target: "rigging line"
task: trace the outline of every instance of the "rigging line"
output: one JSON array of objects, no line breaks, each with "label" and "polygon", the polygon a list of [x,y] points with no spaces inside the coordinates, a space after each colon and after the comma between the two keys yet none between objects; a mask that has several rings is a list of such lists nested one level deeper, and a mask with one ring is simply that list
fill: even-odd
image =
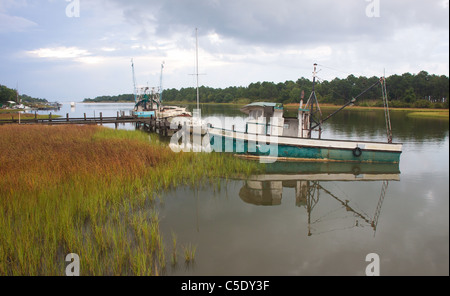
[{"label": "rigging line", "polygon": [[362,92],[357,96],[354,98],[355,100],[362,95],[374,87],[381,82],[379,81],[376,82],[368,88]]},{"label": "rigging line", "polygon": [[[369,224],[365,224],[361,222],[360,223],[359,217],[355,215],[347,214],[348,215],[344,215],[337,217],[321,217],[321,219],[318,219],[311,221],[311,224],[317,224],[315,225],[330,223],[334,223],[334,224],[351,220],[359,221],[357,223],[358,226],[371,225]],[[323,218],[328,218],[326,219],[322,219]]]},{"label": "rigging line", "polygon": [[320,185],[320,189],[321,189],[324,191],[343,205],[348,208],[348,210],[354,213],[361,218],[367,223],[370,224],[369,219],[363,215],[357,212],[347,203],[342,201],[339,197],[336,196],[331,192],[327,190],[321,186]]},{"label": "rigging line", "polygon": [[340,212],[345,206],[343,207],[342,205],[340,206],[330,210],[318,217],[310,223],[317,223],[327,221],[337,220],[339,219],[343,220],[348,218],[349,217],[354,217],[354,215],[349,215],[342,217],[328,217],[332,215],[332,214]]},{"label": "rigging line", "polygon": [[330,67],[320,64],[317,65],[321,67],[322,67],[335,71],[343,73],[349,75],[353,75],[350,73],[345,71]]},{"label": "rigging line", "polygon": [[381,212],[381,208],[386,194],[389,183],[389,181],[384,179],[380,196],[377,206],[377,207],[375,211],[374,217],[372,221],[372,227],[373,225],[375,232],[376,230],[379,218]]},{"label": "rigging line", "polygon": [[344,227],[332,229],[319,232],[313,233],[313,235],[318,235],[332,232],[337,231],[341,231],[351,229],[356,227],[360,227],[359,226],[354,226],[356,225],[352,226]]},{"label": "rigging line", "polygon": [[[333,182],[335,187],[340,190],[342,194],[347,198],[345,199],[352,203],[352,208],[354,208],[361,212],[368,217],[369,215],[359,206],[357,202],[353,201],[352,198],[350,198],[346,192],[344,192],[342,188],[337,184]],[[331,193],[331,190],[330,191]]]},{"label": "rigging line", "polygon": [[313,131],[316,127],[320,126],[326,121],[332,117],[337,113],[341,111],[349,105],[354,103],[358,97],[359,97],[375,86],[379,83],[381,83],[379,80],[378,81],[368,88],[362,92],[357,96],[353,98],[345,104],[340,108],[329,115],[324,119],[322,120],[313,127],[309,128]]}]

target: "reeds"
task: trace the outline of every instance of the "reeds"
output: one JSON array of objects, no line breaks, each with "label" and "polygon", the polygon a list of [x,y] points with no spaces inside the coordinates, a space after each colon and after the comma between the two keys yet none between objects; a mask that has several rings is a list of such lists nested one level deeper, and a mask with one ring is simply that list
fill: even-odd
[{"label": "reeds", "polygon": [[[37,115],[28,113],[24,113],[12,112],[0,112],[0,120],[7,122],[18,121],[19,119],[22,120],[41,119],[47,119],[50,117],[47,115]],[[52,118],[59,118],[62,116],[58,115],[52,115]]]},{"label": "reeds", "polygon": [[[163,273],[166,266],[166,249],[163,236],[159,229],[159,219],[156,205],[162,191],[180,185],[198,186],[207,182],[213,182],[219,178],[251,173],[258,169],[256,164],[237,159],[225,154],[175,153],[156,141],[149,141],[149,135],[138,131],[120,131],[94,126],[0,126],[0,275],[65,275],[65,256],[69,253],[77,253],[80,257],[80,275],[157,275]],[[184,249],[185,259],[193,260],[195,254],[195,248]],[[176,237],[171,257],[172,264],[176,264]]]},{"label": "reeds", "polygon": [[171,260],[172,266],[174,266],[176,265],[178,261],[177,254],[177,237],[175,233],[173,231],[172,234],[172,244],[173,242],[172,249]]},{"label": "reeds", "polygon": [[185,261],[185,263],[189,264],[195,260],[196,248],[198,247],[191,245],[193,244],[188,244],[183,246],[183,250]]}]

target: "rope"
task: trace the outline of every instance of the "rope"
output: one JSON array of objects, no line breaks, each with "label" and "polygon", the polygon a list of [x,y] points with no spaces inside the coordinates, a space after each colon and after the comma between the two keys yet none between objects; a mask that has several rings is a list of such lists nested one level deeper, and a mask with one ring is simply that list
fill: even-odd
[{"label": "rope", "polygon": [[345,71],[330,67],[320,64],[318,64],[318,66],[329,69],[335,71],[343,73],[349,75],[351,75],[351,73]]}]

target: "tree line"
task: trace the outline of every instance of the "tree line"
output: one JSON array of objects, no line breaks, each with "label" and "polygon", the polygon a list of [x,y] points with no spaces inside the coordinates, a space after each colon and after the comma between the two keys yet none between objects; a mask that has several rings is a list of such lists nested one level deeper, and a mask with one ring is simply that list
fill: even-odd
[{"label": "tree line", "polygon": [[93,99],[89,98],[86,98],[82,101],[87,103],[96,102],[134,102],[134,94],[120,94],[122,95],[110,96],[100,96]]},{"label": "tree line", "polygon": [[45,99],[36,98],[23,94],[18,96],[16,89],[12,89],[0,84],[0,106],[3,105],[9,105],[8,102],[10,101],[18,103],[47,103],[49,102]]},{"label": "tree line", "polygon": [[[200,86],[200,102],[205,103],[249,103],[257,101],[267,101],[283,103],[298,103],[303,95],[306,101],[312,90],[312,80],[303,77],[295,81],[287,81],[278,83],[270,82],[256,82],[246,86],[235,86],[224,88],[213,88],[205,86]],[[444,75],[435,75],[422,71],[417,74],[406,73],[401,75],[393,75],[386,78],[388,96],[391,107],[449,108],[449,78]],[[349,75],[345,79],[336,78],[330,81],[318,81],[315,88],[317,97],[320,103],[326,103],[342,105],[363,92],[365,93],[357,98],[356,105],[365,106],[383,106],[380,86],[367,89],[378,82],[380,78]],[[191,87],[178,89],[173,88],[164,90],[162,96],[163,102],[196,102],[196,89]],[[116,96],[102,96],[91,99],[85,99],[84,102],[134,102],[134,94],[124,94]]]},{"label": "tree line", "polygon": [[[449,108],[449,78],[444,75],[430,75],[424,70],[415,75],[408,73],[401,75],[393,75],[386,78],[388,96],[391,107]],[[303,95],[306,101],[312,90],[313,82],[303,77],[295,81],[287,81],[283,83],[263,82],[252,83],[246,87],[230,87],[223,89],[219,89],[202,86],[199,90],[200,94],[200,101],[206,103],[212,102],[219,103],[248,103],[258,101],[267,101],[283,103],[298,103]],[[346,79],[336,78],[330,81],[318,81],[315,86],[316,95],[320,103],[327,103],[341,105],[364,92],[356,101],[356,105],[367,106],[382,106],[381,86],[369,88],[378,82],[380,78],[349,75]],[[181,88],[180,90],[174,89],[163,90],[163,100],[167,102],[196,102],[196,90],[192,88]]]}]

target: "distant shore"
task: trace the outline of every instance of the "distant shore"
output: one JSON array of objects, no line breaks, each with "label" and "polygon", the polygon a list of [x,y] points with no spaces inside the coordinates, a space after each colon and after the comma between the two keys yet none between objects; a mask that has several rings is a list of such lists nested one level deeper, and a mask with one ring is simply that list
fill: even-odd
[{"label": "distant shore", "polygon": [[95,104],[100,103],[104,104],[107,103],[111,104],[122,103],[134,104],[134,101],[119,101],[115,102],[107,101],[89,102],[83,102],[85,101],[77,103],[78,104]]},{"label": "distant shore", "polygon": [[[449,118],[449,109],[416,108],[394,107],[388,108],[392,111],[401,111],[410,112],[407,116],[416,117],[422,117],[445,118]],[[377,110],[383,110],[383,107],[369,106],[350,106],[345,109],[354,110],[364,111]],[[248,103],[239,103],[235,102],[229,103],[223,103],[207,102],[205,103],[200,103],[200,105],[212,105],[235,106],[243,106]],[[320,103],[320,108],[331,110],[340,108],[342,105],[337,105],[324,103]],[[165,103],[168,105],[192,105],[196,104],[195,102],[181,101],[173,101]],[[82,102],[86,104],[103,103],[135,103],[133,102],[125,101],[111,102],[105,101],[100,102]],[[290,103],[286,104],[283,104],[286,109],[293,109],[298,107],[298,103]]]},{"label": "distant shore", "polygon": [[[449,118],[449,109],[443,109],[421,108],[390,107],[389,110],[392,111],[399,111],[410,112],[407,116],[422,117]],[[384,107],[366,106],[350,106],[345,108],[349,110],[361,111],[384,110]],[[333,104],[321,103],[319,108],[331,110],[336,110],[342,106]],[[245,103],[207,103],[200,103],[200,105],[220,105],[239,106],[243,106],[247,104]],[[284,107],[291,110],[299,107],[299,103],[289,103],[287,104],[283,104]],[[173,105],[177,105],[196,104],[193,102],[187,102],[182,101],[178,102],[171,102],[167,104]]]}]

